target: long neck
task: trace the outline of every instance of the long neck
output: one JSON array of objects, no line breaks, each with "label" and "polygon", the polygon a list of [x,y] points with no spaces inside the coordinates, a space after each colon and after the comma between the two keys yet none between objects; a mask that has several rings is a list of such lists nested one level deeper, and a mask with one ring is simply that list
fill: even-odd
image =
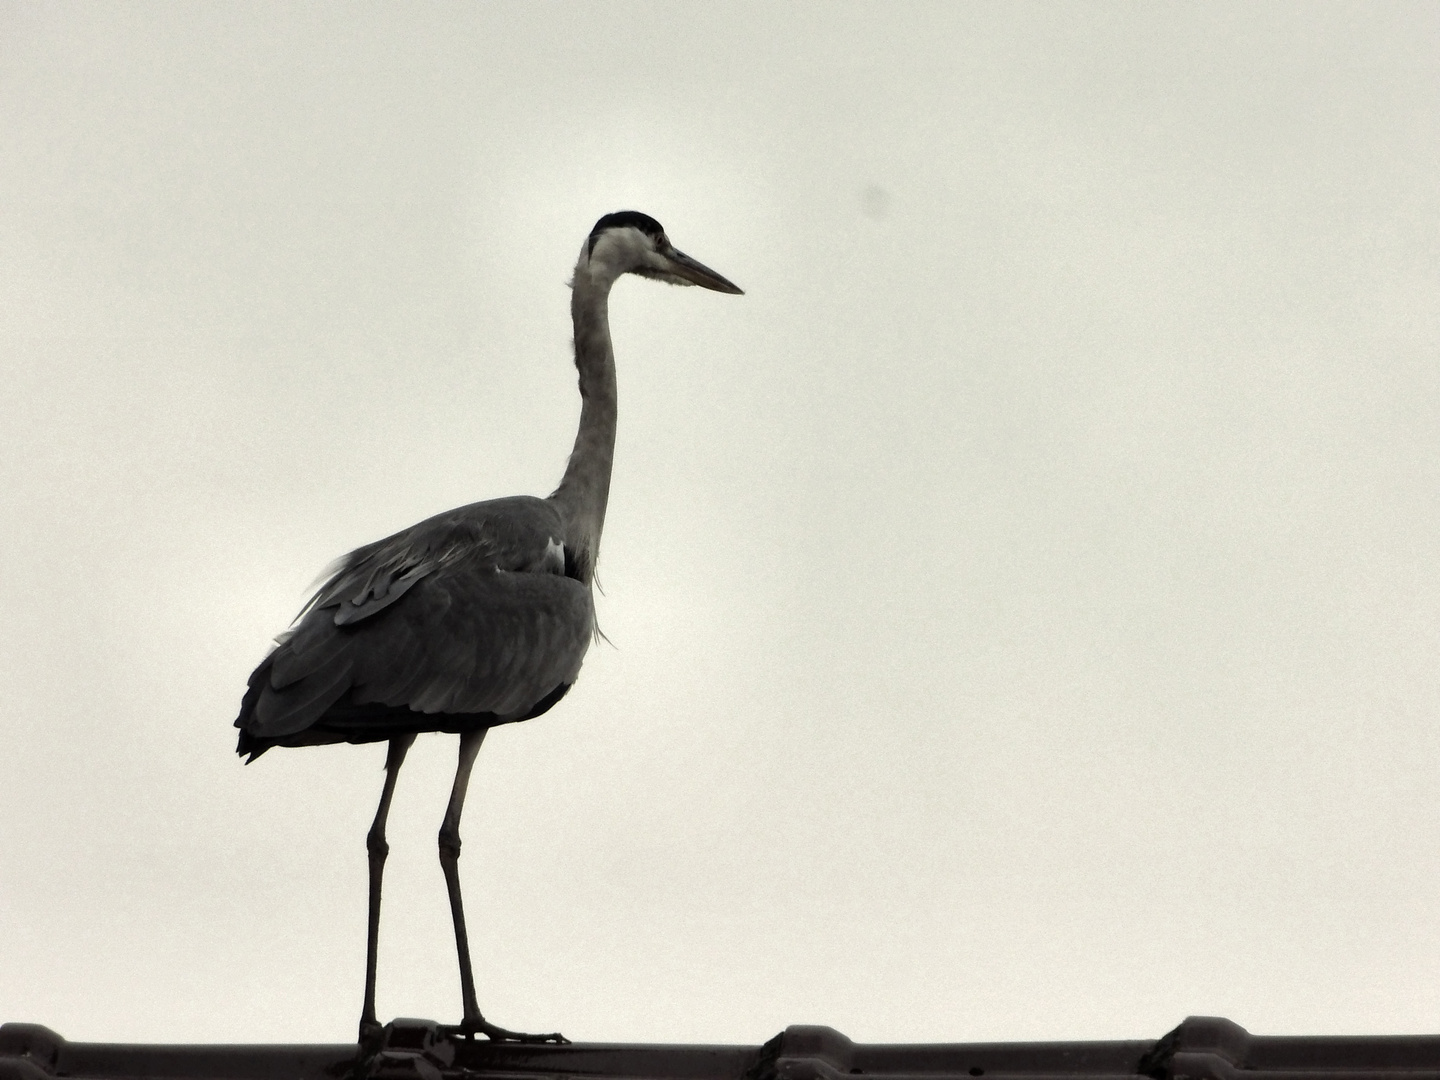
[{"label": "long neck", "polygon": [[563,479],[551,498],[559,505],[567,521],[566,546],[573,550],[580,579],[588,584],[593,577],[608,498],[616,434],[617,398],[614,359],[608,324],[607,298],[612,280],[580,272],[577,267],[572,295],[575,355],[582,405],[579,427]]}]

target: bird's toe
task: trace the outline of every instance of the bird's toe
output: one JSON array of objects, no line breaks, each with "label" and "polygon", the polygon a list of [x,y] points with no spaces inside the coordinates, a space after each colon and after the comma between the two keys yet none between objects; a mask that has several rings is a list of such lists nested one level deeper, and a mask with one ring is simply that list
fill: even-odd
[{"label": "bird's toe", "polygon": [[566,1045],[571,1041],[559,1032],[538,1034],[513,1031],[490,1023],[484,1020],[477,1021],[462,1021],[458,1026],[441,1028],[444,1032],[457,1034],[469,1038],[480,1035],[491,1041],[533,1044],[549,1044]]}]

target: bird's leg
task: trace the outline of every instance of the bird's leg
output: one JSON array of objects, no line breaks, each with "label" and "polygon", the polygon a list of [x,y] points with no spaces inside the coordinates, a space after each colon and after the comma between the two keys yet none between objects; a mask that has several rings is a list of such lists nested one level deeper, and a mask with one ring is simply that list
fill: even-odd
[{"label": "bird's leg", "polygon": [[461,736],[458,765],[450,800],[438,837],[439,855],[447,886],[455,929],[463,1002],[463,1020],[454,1030],[466,1035],[483,1034],[494,1041],[551,1042],[569,1042],[556,1032],[540,1035],[509,1031],[487,1022],[478,1008],[469,950],[458,871],[458,862],[461,846],[459,825],[469,781],[475,760],[488,729],[464,731]]},{"label": "bird's leg", "polygon": [[367,958],[364,1004],[360,1026],[360,1039],[362,1043],[375,1037],[380,1030],[375,1011],[376,974],[378,950],[378,934],[383,870],[389,849],[385,836],[385,827],[398,773],[408,750],[415,739],[414,733],[390,739],[385,768],[386,775],[378,809],[366,841],[369,865],[369,892]]},{"label": "bird's leg", "polygon": [[470,776],[475,760],[488,729],[482,728],[461,733],[458,766],[448,806],[438,837],[439,855],[446,882],[455,930],[464,1010],[462,1026],[484,1023],[477,1004],[458,874],[458,862],[461,846],[459,825]]}]

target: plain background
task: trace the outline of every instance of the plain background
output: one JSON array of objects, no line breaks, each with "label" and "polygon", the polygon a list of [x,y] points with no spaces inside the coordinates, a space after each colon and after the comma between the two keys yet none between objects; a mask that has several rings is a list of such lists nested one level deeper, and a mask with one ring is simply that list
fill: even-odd
[{"label": "plain background", "polygon": [[[487,740],[470,794],[463,865],[483,1008],[496,1022],[588,1039],[760,1042],[791,1022],[828,1023],[863,1041],[1156,1037],[1190,1013],[1224,1014],[1260,1033],[1403,1032],[1440,1029],[1440,357],[1440,8],[1433,4],[4,4],[0,9],[0,1014],[91,1040],[344,1040],[354,1037],[363,972],[365,834],[380,787],[383,746],[280,750],[242,769],[230,727],[246,677],[334,556],[455,504],[555,486],[577,419],[565,280],[591,223],[621,207],[652,213],[684,249],[746,288],[744,298],[624,280],[612,298],[622,423],[600,574],[602,642],[563,706]],[[458,986],[436,842],[456,740],[431,736],[413,750],[395,800],[380,971],[380,1013],[458,1019]]]}]

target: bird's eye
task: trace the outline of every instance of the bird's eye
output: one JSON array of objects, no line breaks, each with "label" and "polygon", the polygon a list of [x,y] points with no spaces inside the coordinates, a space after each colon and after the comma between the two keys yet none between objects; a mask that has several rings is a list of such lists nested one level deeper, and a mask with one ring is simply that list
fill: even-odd
[{"label": "bird's eye", "polygon": [[655,241],[657,248],[665,248],[669,246],[669,242],[667,236],[663,233],[661,233],[656,236]]}]

